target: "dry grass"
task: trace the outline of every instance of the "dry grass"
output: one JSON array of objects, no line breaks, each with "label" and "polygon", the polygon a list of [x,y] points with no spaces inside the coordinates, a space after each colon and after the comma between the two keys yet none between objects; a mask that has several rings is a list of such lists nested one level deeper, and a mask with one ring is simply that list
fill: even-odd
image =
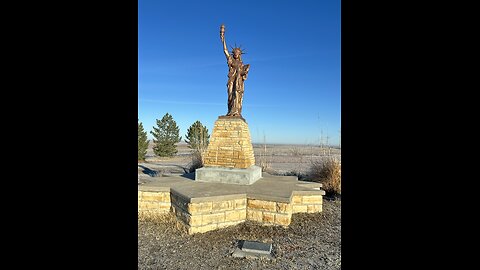
[{"label": "dry grass", "polygon": [[138,221],[143,222],[148,222],[156,224],[173,224],[173,226],[176,222],[176,217],[174,213],[170,212],[162,213],[158,213],[150,211],[139,211],[138,214]]},{"label": "dry grass", "polygon": [[189,172],[195,172],[195,170],[204,166],[204,164],[205,150],[196,150],[198,149],[194,150],[193,151],[191,155],[191,162],[188,164]]},{"label": "dry grass", "polygon": [[269,160],[267,160],[267,155],[268,157],[266,144],[264,144],[260,153],[260,166],[262,170],[262,172],[267,172],[271,171],[271,159]]},{"label": "dry grass", "polygon": [[319,182],[323,184],[322,189],[325,190],[327,196],[333,196],[341,194],[341,165],[339,160],[333,157],[325,157],[320,160],[312,162],[308,178],[312,181]]},{"label": "dry grass", "polygon": [[[256,161],[256,165],[261,166],[262,160],[265,167],[269,167],[268,172],[274,174],[282,175],[293,172],[296,174],[307,174],[310,169],[312,162],[321,159],[326,156],[322,154],[321,150],[318,146],[308,145],[291,145],[269,144],[263,145],[265,144],[253,144]],[[341,150],[331,148],[331,155],[337,157],[340,161]]]}]

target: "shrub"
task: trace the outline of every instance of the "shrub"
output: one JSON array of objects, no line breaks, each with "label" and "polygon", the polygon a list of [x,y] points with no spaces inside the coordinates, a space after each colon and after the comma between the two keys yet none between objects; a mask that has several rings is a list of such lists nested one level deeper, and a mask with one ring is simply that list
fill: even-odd
[{"label": "shrub", "polygon": [[200,151],[194,150],[191,155],[192,160],[190,164],[189,163],[188,172],[190,173],[195,172],[196,169],[203,167],[204,162],[204,152]]},{"label": "shrub", "polygon": [[308,178],[312,181],[322,183],[322,189],[325,190],[327,196],[332,197],[337,195],[341,195],[341,166],[340,161],[333,157],[325,157],[317,161],[313,161],[310,169]]},{"label": "shrub", "polygon": [[201,122],[197,120],[196,122],[191,125],[187,131],[186,137],[185,141],[192,150],[192,161],[189,167],[189,172],[194,172],[198,168],[203,167],[204,161],[204,155],[207,149],[209,142],[210,135],[208,134],[208,130]]}]

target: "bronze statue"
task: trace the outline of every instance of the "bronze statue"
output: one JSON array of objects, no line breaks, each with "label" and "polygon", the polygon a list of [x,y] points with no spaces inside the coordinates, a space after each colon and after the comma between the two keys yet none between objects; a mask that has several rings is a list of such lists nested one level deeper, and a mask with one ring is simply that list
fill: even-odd
[{"label": "bronze statue", "polygon": [[232,49],[232,55],[230,55],[227,48],[225,39],[224,35],[225,31],[225,26],[222,24],[220,28],[220,37],[223,44],[224,53],[227,59],[227,63],[229,67],[227,87],[228,97],[228,112],[226,116],[237,116],[241,117],[242,108],[242,104],[244,89],[244,82],[247,78],[247,76],[250,66],[249,64],[243,64],[241,57],[243,53],[242,49],[240,47],[236,47]]}]

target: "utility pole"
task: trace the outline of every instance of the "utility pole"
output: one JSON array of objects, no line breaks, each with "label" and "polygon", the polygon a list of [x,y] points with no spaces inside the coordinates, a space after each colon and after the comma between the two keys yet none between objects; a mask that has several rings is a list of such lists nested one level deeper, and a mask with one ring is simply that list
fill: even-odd
[{"label": "utility pole", "polygon": [[321,151],[323,154],[324,155],[325,155],[324,142],[323,133],[323,129],[321,129],[321,137],[320,141]]},{"label": "utility pole", "polygon": [[326,139],[326,143],[328,150],[328,156],[330,156],[330,147],[328,141],[329,137],[327,134]]}]

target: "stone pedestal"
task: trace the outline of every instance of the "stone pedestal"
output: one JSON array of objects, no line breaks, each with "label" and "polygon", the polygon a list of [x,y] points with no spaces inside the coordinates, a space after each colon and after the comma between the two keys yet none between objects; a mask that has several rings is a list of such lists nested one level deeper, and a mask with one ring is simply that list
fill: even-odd
[{"label": "stone pedestal", "polygon": [[261,178],[261,168],[255,165],[255,158],[248,125],[244,119],[240,117],[236,117],[220,116],[214,125],[212,134],[204,159],[204,167],[196,170],[196,174],[195,178],[197,181],[249,185]]},{"label": "stone pedestal", "polygon": [[236,117],[230,117],[220,116],[214,125],[213,131],[207,150],[204,161],[204,167],[218,167],[244,169],[248,168],[255,164],[255,159],[249,129],[247,124],[242,118]]}]

